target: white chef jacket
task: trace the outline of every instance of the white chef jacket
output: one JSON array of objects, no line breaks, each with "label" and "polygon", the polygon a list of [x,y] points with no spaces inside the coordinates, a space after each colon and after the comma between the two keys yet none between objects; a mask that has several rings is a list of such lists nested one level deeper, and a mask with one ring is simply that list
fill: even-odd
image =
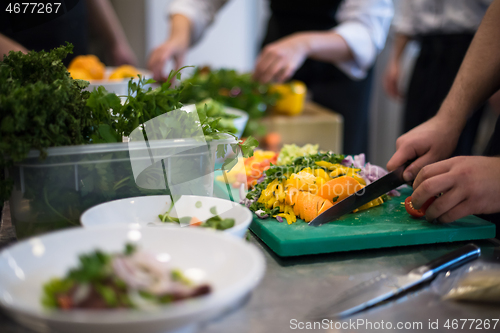
[{"label": "white chef jacket", "polygon": [[393,22],[396,32],[409,36],[435,34],[475,33],[488,7],[493,0],[399,0],[396,7],[396,12]]},{"label": "white chef jacket", "polygon": [[[374,62],[377,55],[384,47],[393,14],[393,5],[391,0],[343,0],[336,14],[336,18],[339,24],[331,28],[345,40],[354,56],[354,60],[335,63],[341,70],[353,79],[361,79],[366,77],[367,72]],[[212,23],[217,12],[228,0],[173,0],[167,10],[168,15],[181,14],[189,18],[192,27],[191,38],[192,43],[196,43],[201,37],[205,29]]]}]

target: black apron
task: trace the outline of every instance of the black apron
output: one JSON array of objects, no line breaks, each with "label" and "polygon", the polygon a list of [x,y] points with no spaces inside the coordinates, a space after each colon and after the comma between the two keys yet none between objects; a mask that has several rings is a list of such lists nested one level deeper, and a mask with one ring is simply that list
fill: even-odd
[{"label": "black apron", "polygon": [[[474,35],[473,33],[464,33],[462,34],[439,34],[427,35],[418,37],[421,49],[414,68],[407,93],[404,116],[404,133],[428,120],[436,114],[449,91],[452,85]],[[479,124],[485,107],[481,107],[470,117],[460,137],[453,156],[464,155],[471,155]]]},{"label": "black apron", "polygon": [[[58,13],[46,14],[31,14],[31,5],[27,9],[27,14],[16,14],[4,12],[0,13],[0,33],[22,45],[29,50],[39,51],[43,50],[48,51],[52,49],[66,44],[66,40],[74,45],[73,54],[69,54],[63,62],[67,66],[72,59],[78,55],[83,55],[88,53],[88,46],[87,17],[86,4],[84,0],[60,0],[61,5],[58,10]],[[20,9],[24,10],[23,4]]]},{"label": "black apron", "polygon": [[[306,59],[303,65],[297,70],[292,79],[303,81],[307,86],[312,95],[312,100],[327,108],[342,114],[344,118],[344,153],[349,154],[368,153],[368,116],[372,74],[371,69],[366,78],[359,81],[352,80],[335,66],[329,63]],[[321,31],[333,29],[338,23],[335,16],[341,0],[312,0],[308,1],[292,0],[270,0],[271,15],[263,45],[266,45],[291,34],[302,31]]]}]

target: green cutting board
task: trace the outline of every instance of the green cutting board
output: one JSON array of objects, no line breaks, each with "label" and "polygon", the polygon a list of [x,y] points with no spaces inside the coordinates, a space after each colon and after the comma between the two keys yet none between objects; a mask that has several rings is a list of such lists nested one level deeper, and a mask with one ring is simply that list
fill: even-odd
[{"label": "green cutting board", "polygon": [[296,223],[289,225],[285,222],[279,223],[275,218],[260,219],[254,216],[250,229],[279,256],[294,256],[347,251],[389,247],[482,239],[495,238],[495,225],[489,222],[474,216],[469,216],[448,224],[432,224],[423,219],[412,219],[404,208],[404,199],[413,192],[408,188],[401,191],[402,195],[394,198],[380,206],[356,213],[348,214],[337,220],[318,227],[312,227],[299,218]]}]

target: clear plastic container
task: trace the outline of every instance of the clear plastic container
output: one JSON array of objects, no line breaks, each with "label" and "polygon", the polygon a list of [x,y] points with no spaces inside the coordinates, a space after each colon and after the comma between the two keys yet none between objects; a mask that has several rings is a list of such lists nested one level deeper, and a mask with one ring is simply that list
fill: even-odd
[{"label": "clear plastic container", "polygon": [[132,142],[60,147],[49,148],[47,158],[41,161],[38,151],[31,151],[28,156],[22,163],[17,163],[7,171],[14,180],[14,189],[10,199],[11,215],[18,237],[22,238],[61,228],[79,225],[79,218],[83,211],[95,205],[112,200],[136,196],[166,194],[190,194],[208,196],[213,195],[214,172],[217,148],[221,145],[235,144],[234,138],[228,136],[223,139],[206,142],[194,139],[157,140],[146,142]]}]

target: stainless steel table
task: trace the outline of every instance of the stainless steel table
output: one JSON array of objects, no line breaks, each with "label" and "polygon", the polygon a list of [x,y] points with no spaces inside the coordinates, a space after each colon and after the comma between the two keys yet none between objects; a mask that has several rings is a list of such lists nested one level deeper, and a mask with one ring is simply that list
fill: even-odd
[{"label": "stainless steel table", "polygon": [[[267,270],[264,279],[257,288],[236,307],[232,311],[200,326],[199,333],[241,333],[296,332],[307,327],[306,315],[320,303],[333,299],[338,292],[355,285],[376,275],[380,272],[402,274],[437,257],[464,245],[466,243],[455,243],[402,247],[290,258],[278,258],[269,248],[252,235],[250,241],[262,250],[267,262]],[[454,319],[462,327],[460,319],[491,320],[500,318],[500,306],[465,303],[445,302],[432,292],[429,286],[424,287],[396,300],[374,308],[340,322],[317,322],[315,331],[322,332],[452,332],[471,331],[469,321],[464,330],[444,327],[447,321],[451,325]],[[500,243],[497,239],[474,242],[482,248],[482,260],[500,261]],[[14,240],[14,233],[10,223],[10,215],[7,208],[3,215],[0,231],[0,247]],[[26,333],[31,331],[18,325],[0,312],[0,333]],[[482,328],[483,332],[500,332],[500,321],[495,329],[491,326],[489,330]]]}]

